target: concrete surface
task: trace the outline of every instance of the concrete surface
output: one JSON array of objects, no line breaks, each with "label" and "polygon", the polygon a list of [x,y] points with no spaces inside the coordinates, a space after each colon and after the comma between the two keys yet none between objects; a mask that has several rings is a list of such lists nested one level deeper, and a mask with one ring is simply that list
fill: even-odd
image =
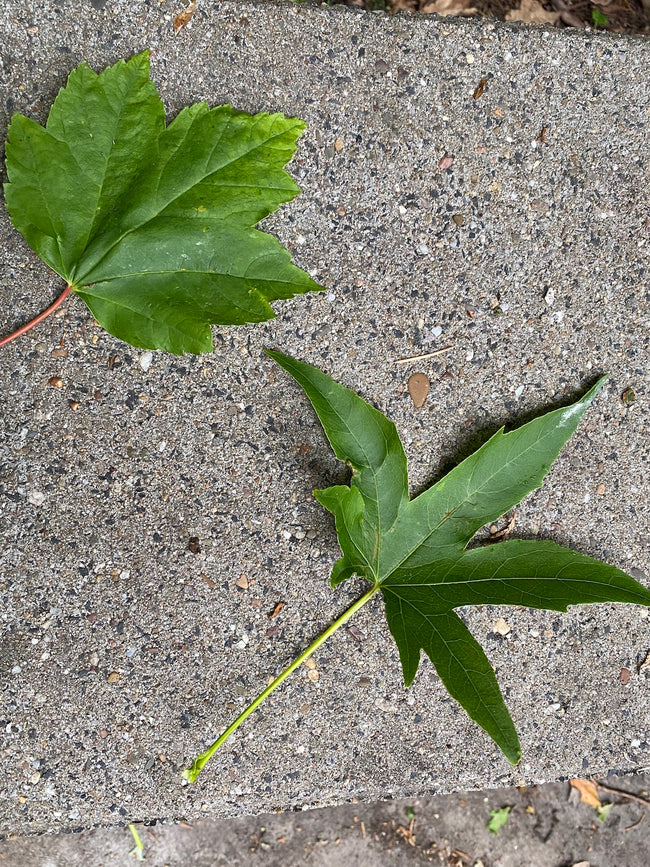
[{"label": "concrete surface", "polygon": [[[575,608],[568,615],[503,609],[467,610],[465,618],[494,664],[524,746],[522,763],[514,770],[448,697],[426,661],[408,692],[378,604],[365,608],[355,622],[362,641],[342,631],[316,654],[318,683],[298,671],[237,734],[194,787],[181,786],[179,772],[291,659],[361,592],[358,582],[330,591],[327,575],[338,552],[330,519],[310,491],[344,477],[302,395],[261,353],[273,345],[321,366],[380,406],[397,422],[408,453],[414,490],[431,481],[495,427],[574,395],[603,370],[612,378],[541,490],[518,508],[516,533],[551,538],[621,566],[646,582],[650,569],[650,516],[642,507],[650,477],[648,425],[648,164],[650,45],[640,40],[407,17],[392,19],[330,8],[202,3],[190,27],[173,37],[171,5],[110,3],[96,12],[85,3],[9,2],[0,25],[2,136],[14,109],[41,120],[68,72],[84,58],[97,69],[149,46],[153,51],[152,73],[172,114],[195,99],[298,114],[310,123],[291,168],[304,193],[266,224],[329,291],[277,305],[278,319],[259,327],[216,331],[218,350],[210,357],[180,359],[156,352],[146,372],[141,354],[100,331],[79,301],[3,352],[2,519],[2,749],[0,794],[4,833],[28,833],[166,818],[189,820],[536,782],[650,767],[647,668],[640,667],[650,648],[647,611],[617,605]],[[40,311],[62,288],[0,214],[2,333]],[[416,370],[428,374],[433,386],[422,410],[414,410],[405,383]],[[447,353],[409,366],[392,361],[447,346]],[[505,639],[493,631],[500,615],[512,626]],[[620,395],[630,387],[639,399],[627,407]],[[278,601],[286,603],[279,617],[267,619]]]},{"label": "concrete surface", "polygon": [[[646,818],[649,776],[606,780],[608,785],[641,797],[645,804],[601,790],[602,803],[612,804],[606,818],[601,822],[594,807],[581,803],[577,791],[564,782],[525,789],[505,789],[387,802],[351,804],[339,807],[235,819],[199,820],[195,823],[140,825],[136,829],[142,845],[143,862],[151,867],[247,867],[261,863],[267,867],[361,867],[399,863],[432,863],[449,867],[509,867],[646,867],[650,828]],[[134,863],[134,839],[127,827],[71,834],[47,835],[0,842],[0,859],[14,867],[114,867]],[[491,811],[511,807],[506,823],[496,835],[487,829]]]}]

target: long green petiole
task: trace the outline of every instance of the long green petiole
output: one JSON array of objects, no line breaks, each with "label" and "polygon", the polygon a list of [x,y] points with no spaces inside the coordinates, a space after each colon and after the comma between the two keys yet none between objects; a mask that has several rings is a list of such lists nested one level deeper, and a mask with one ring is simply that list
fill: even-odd
[{"label": "long green petiole", "polygon": [[334,633],[342,626],[361,608],[370,600],[379,589],[379,585],[374,585],[338,618],[298,657],[276,678],[265,689],[234,721],[219,737],[211,746],[194,760],[191,766],[182,772],[182,777],[190,782],[194,782],[205,765],[219,748],[237,729],[256,708],[297,668],[307,659]]}]

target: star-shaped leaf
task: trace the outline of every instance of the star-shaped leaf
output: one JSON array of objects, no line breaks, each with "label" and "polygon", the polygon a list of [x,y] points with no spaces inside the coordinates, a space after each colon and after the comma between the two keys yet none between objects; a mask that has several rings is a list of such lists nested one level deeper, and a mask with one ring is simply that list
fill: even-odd
[{"label": "star-shaped leaf", "polygon": [[406,686],[412,684],[424,649],[449,692],[496,742],[513,765],[521,756],[519,740],[488,658],[454,609],[471,604],[516,605],[565,611],[568,605],[612,601],[650,605],[650,591],[619,569],[549,541],[514,540],[470,549],[466,547],[480,528],[494,521],[542,483],[547,471],[605,381],[604,376],[577,402],[547,413],[506,434],[502,429],[428,490],[409,500],[406,456],[394,424],[350,390],[335,382],[321,370],[277,352],[268,352],[302,386],[317,413],[337,457],[352,467],[351,483],[314,492],[317,498],[335,517],[338,538],[343,554],[332,570],[333,586],[356,573],[383,595],[389,628],[398,646]]},{"label": "star-shaped leaf", "polygon": [[18,113],[12,118],[6,150],[9,182],[4,188],[10,219],[38,255],[84,300],[100,324],[114,335],[138,347],[165,349],[174,353],[210,351],[213,347],[209,324],[235,325],[266,320],[274,315],[270,302],[321,288],[291,262],[289,253],[271,236],[253,227],[300,191],[283,167],[291,158],[305,123],[279,114],[246,114],[226,105],[211,109],[203,102],[185,108],[165,127],[165,109],[149,76],[149,54],[145,52],[95,74],[84,62],[74,70],[53,104],[45,128]]}]

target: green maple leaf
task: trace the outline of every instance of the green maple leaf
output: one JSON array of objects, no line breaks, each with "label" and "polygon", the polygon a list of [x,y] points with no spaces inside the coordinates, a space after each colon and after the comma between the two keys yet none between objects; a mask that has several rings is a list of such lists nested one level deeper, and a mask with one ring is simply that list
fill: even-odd
[{"label": "green maple leaf", "polygon": [[358,396],[316,368],[277,352],[267,353],[301,384],[316,412],[337,457],[352,467],[351,483],[314,491],[319,502],[334,514],[342,557],[334,564],[331,580],[334,587],[355,573],[368,581],[371,588],[260,695],[209,749],[184,773],[192,781],[212,754],[262,700],[321,643],[379,591],[383,596],[388,625],[398,647],[406,687],[413,682],[424,650],[450,694],[491,737],[513,765],[522,756],[518,737],[489,661],[455,609],[466,605],[515,605],[565,611],[568,605],[612,601],[650,605],[650,591],[619,569],[549,541],[512,540],[481,547],[467,548],[478,529],[496,520],[542,483],[548,470],[606,379],[602,377],[584,396],[572,404],[549,412],[506,434],[502,429],[428,490],[409,500],[406,457],[395,425]]},{"label": "green maple leaf", "polygon": [[266,320],[274,315],[270,302],[321,288],[291,262],[289,253],[272,237],[252,227],[300,191],[284,169],[306,124],[279,114],[246,114],[226,105],[211,109],[203,102],[184,108],[167,127],[164,106],[149,76],[149,54],[145,52],[95,74],[84,62],[74,70],[53,104],[45,128],[18,113],[12,117],[6,149],[9,182],[4,188],[10,219],[36,253],[84,300],[99,323],[110,333],[140,348],[162,348],[174,353],[210,351],[213,347],[210,324],[235,325]]}]

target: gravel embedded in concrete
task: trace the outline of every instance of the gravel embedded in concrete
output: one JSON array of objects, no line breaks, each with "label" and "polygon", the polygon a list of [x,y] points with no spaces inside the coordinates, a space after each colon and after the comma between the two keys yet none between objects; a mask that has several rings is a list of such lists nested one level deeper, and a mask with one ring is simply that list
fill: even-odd
[{"label": "gravel embedded in concrete", "polygon": [[[276,305],[278,319],[258,327],[215,330],[217,352],[200,358],[141,353],[102,332],[78,299],[27,336],[3,349],[2,524],[2,809],[5,832],[22,834],[164,817],[222,816],[539,781],[649,767],[648,668],[638,670],[650,648],[646,610],[614,605],[576,608],[565,614],[505,609],[468,610],[465,618],[493,662],[522,740],[524,759],[515,771],[446,694],[427,660],[408,692],[377,601],[356,618],[363,641],[342,630],[315,655],[317,681],[301,670],[243,727],[193,787],[181,787],[179,771],[361,591],[359,582],[331,591],[327,574],[338,553],[332,523],[310,491],[346,478],[298,388],[261,353],[273,345],[320,366],[376,404],[397,422],[409,457],[413,489],[418,491],[494,428],[574,396],[604,370],[612,378],[540,490],[518,509],[515,534],[548,537],[621,566],[647,583],[650,566],[648,395],[648,169],[650,45],[640,40],[408,17],[390,18],[337,9],[224,3],[197,12],[188,28],[173,37],[173,6],[36,2],[10,2],[0,25],[0,133],[14,110],[43,121],[58,89],[82,58],[97,69],[149,46],[153,75],[171,115],[197,99],[300,116],[310,123],[291,168],[304,193],[265,223],[328,291]],[[40,312],[63,287],[17,236],[1,212],[3,334]],[[432,383],[423,407],[416,410],[407,390],[408,378],[419,371]],[[448,346],[447,352],[410,364],[392,362]],[[510,625],[506,636],[493,630],[500,616]]]}]

